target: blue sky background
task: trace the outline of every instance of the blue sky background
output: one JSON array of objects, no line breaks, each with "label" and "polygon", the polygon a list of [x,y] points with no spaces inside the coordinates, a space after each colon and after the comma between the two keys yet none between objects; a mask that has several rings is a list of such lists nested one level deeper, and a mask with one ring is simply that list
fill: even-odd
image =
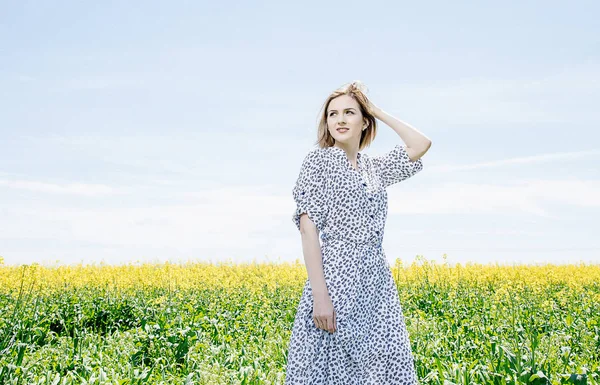
[{"label": "blue sky background", "polygon": [[[330,2],[163,2],[147,1],[59,2],[3,2],[0,22],[0,254],[6,263],[113,263],[179,261],[290,261],[303,259],[300,236],[292,221],[294,206],[291,192],[304,156],[315,145],[318,110],[330,91],[357,78],[367,84],[372,101],[390,114],[414,126],[434,141],[419,175],[389,188],[389,211],[383,248],[390,263],[399,258],[409,264],[417,254],[439,262],[445,252],[448,262],[551,263],[600,262],[600,108],[600,30],[596,18],[600,9],[598,1],[550,2]],[[381,121],[378,136],[366,153],[376,155],[392,149],[401,139]]]}]

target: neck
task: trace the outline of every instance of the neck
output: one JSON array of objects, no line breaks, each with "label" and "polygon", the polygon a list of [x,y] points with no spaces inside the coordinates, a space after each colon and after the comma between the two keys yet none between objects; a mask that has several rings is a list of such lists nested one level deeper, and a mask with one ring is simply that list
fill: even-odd
[{"label": "neck", "polygon": [[338,143],[337,142],[334,146],[344,151],[349,159],[352,160],[356,160],[359,156],[359,152],[357,148],[348,148],[348,146],[345,146]]}]

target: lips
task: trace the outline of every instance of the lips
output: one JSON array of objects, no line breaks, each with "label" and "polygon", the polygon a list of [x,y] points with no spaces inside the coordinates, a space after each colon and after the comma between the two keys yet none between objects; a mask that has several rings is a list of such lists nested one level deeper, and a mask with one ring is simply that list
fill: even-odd
[{"label": "lips", "polygon": [[337,131],[340,132],[347,132],[349,129],[345,127],[343,128],[338,128]]}]

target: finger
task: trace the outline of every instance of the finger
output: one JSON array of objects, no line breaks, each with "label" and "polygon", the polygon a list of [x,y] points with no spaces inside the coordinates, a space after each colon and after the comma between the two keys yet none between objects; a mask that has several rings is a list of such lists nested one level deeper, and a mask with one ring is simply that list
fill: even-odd
[{"label": "finger", "polygon": [[328,316],[327,323],[327,331],[330,331],[328,332],[333,333],[333,316],[329,317]]},{"label": "finger", "polygon": [[314,320],[315,322],[315,326],[320,329],[322,328],[322,326],[321,322],[319,318],[315,318]]},{"label": "finger", "polygon": [[337,329],[337,327],[336,314],[334,310],[333,317],[333,327],[334,333]]},{"label": "finger", "polygon": [[319,324],[321,329],[326,330],[327,326],[327,322],[326,319],[321,318]]}]

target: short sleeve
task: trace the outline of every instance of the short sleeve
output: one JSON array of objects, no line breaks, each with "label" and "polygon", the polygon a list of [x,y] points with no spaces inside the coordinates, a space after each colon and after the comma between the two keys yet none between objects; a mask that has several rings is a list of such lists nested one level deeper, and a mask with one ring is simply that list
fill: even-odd
[{"label": "short sleeve", "polygon": [[392,150],[380,156],[372,157],[375,171],[378,175],[384,187],[384,188],[409,178],[423,169],[422,159],[420,158],[413,162],[409,157],[405,147],[397,144]]},{"label": "short sleeve", "polygon": [[292,192],[293,198],[296,204],[296,209],[293,216],[293,222],[300,231],[300,216],[306,212],[312,221],[320,232],[324,227],[327,211],[327,207],[325,185],[325,178],[326,168],[324,164],[323,154],[318,148],[309,152],[303,160],[299,174]]}]

